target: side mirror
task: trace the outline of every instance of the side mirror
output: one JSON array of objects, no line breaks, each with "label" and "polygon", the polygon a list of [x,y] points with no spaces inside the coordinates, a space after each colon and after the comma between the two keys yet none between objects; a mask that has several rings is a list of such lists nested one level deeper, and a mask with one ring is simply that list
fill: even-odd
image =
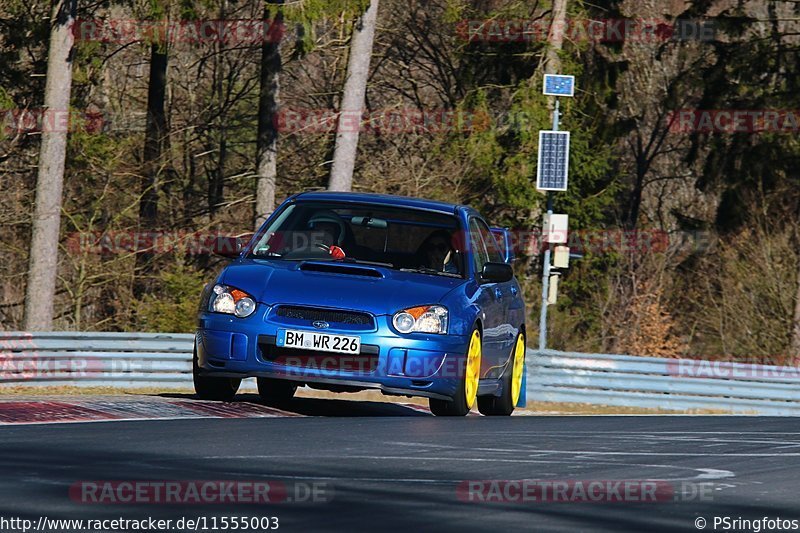
[{"label": "side mirror", "polygon": [[505,263],[512,263],[515,259],[513,243],[511,233],[507,228],[491,228],[491,232],[495,239],[501,251]]},{"label": "side mirror", "polygon": [[221,237],[219,236],[215,238],[212,249],[212,252],[217,255],[228,258],[238,258],[242,251],[245,243],[242,239],[234,237]]},{"label": "side mirror", "polygon": [[510,281],[513,279],[513,270],[510,264],[504,263],[490,263],[485,264],[481,273],[480,276],[482,282],[493,283],[502,283]]}]

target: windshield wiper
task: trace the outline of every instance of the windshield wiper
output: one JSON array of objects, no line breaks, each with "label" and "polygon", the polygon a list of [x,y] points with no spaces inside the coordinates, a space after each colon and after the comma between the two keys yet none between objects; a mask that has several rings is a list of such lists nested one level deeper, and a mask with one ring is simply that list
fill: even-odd
[{"label": "windshield wiper", "polygon": [[427,267],[419,267],[417,268],[404,268],[398,269],[402,272],[420,273],[425,274],[436,275],[440,275],[450,277],[460,278],[463,277],[459,274],[455,273],[440,271],[435,269]]},{"label": "windshield wiper", "polygon": [[[336,262],[374,266],[378,266],[388,268],[395,268],[392,263],[372,261],[363,260],[347,257],[340,259],[335,259],[328,257],[288,257],[287,259],[295,261],[313,261]],[[259,257],[265,257],[282,258],[283,255],[275,252],[267,251],[255,251],[252,256]]]},{"label": "windshield wiper", "polygon": [[310,261],[330,263],[335,263],[356,264],[370,266],[376,266],[388,268],[394,268],[394,264],[383,262],[379,262],[355,259],[350,257],[346,257],[341,259],[336,259],[329,257],[289,257],[288,260],[295,261]]},{"label": "windshield wiper", "polygon": [[341,261],[347,263],[351,263],[367,265],[378,266],[389,268],[393,268],[395,266],[391,263],[371,261],[357,259],[346,257],[340,260]]},{"label": "windshield wiper", "polygon": [[283,255],[278,253],[266,250],[262,250],[260,251],[254,251],[253,254],[256,257],[272,257],[279,258]]}]

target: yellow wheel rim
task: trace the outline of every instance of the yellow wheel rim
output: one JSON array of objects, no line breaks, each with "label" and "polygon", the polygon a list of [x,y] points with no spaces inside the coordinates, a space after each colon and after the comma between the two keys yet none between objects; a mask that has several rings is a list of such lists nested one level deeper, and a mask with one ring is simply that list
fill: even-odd
[{"label": "yellow wheel rim", "polygon": [[511,388],[511,395],[513,404],[515,407],[520,397],[524,367],[525,349],[525,344],[523,335],[520,334],[517,339],[514,355]]},{"label": "yellow wheel rim", "polygon": [[480,373],[481,361],[481,342],[480,333],[476,330],[472,335],[468,350],[465,377],[465,397],[467,406],[471,408],[475,401],[477,396]]}]

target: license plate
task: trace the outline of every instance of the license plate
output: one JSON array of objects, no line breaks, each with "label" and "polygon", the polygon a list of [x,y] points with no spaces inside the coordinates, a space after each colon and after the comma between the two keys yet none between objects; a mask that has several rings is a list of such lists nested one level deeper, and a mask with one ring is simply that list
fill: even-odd
[{"label": "license plate", "polygon": [[291,348],[328,352],[351,354],[358,354],[360,351],[360,337],[322,333],[310,331],[286,330],[279,330],[276,341],[277,346]]}]

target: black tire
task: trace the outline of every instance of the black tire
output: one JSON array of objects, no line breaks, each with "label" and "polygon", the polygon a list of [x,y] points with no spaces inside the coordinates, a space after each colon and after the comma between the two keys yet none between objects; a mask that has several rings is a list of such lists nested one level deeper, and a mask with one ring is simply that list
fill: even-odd
[{"label": "black tire", "polygon": [[[509,416],[513,413],[515,406],[512,396],[512,383],[515,353],[517,344],[519,341],[519,336],[515,341],[512,351],[511,358],[502,378],[502,396],[490,396],[478,397],[478,409],[481,414],[485,416]],[[522,342],[524,343],[524,335],[520,333],[523,338]],[[523,363],[524,361],[524,351],[523,353]]]},{"label": "black tire", "polygon": [[478,409],[481,414],[485,416],[508,416],[512,414],[515,406],[512,404],[510,391],[511,381],[510,377],[512,373],[508,372],[508,376],[503,376],[503,392],[501,396],[488,396],[478,397]]},{"label": "black tire", "polygon": [[265,403],[275,405],[284,403],[292,399],[297,389],[297,385],[289,381],[269,378],[257,378],[257,385],[260,397]]},{"label": "black tire", "polygon": [[466,416],[471,410],[467,405],[462,393],[459,398],[449,401],[430,398],[429,401],[429,407],[431,412],[436,416]]},{"label": "black tire", "polygon": [[232,401],[234,398],[240,386],[241,382],[240,378],[213,377],[200,375],[200,369],[198,365],[196,348],[193,357],[193,379],[195,391],[198,397],[203,400],[222,401]]},{"label": "black tire", "polygon": [[[467,369],[466,371],[467,359],[465,356],[464,365],[465,365],[463,378],[459,383],[454,398],[450,401],[431,398],[429,402],[430,411],[436,416],[466,416],[470,411],[472,406],[467,404],[466,391]],[[470,335],[470,339],[476,332],[479,336],[479,342],[482,342],[479,329],[475,327]]]}]

